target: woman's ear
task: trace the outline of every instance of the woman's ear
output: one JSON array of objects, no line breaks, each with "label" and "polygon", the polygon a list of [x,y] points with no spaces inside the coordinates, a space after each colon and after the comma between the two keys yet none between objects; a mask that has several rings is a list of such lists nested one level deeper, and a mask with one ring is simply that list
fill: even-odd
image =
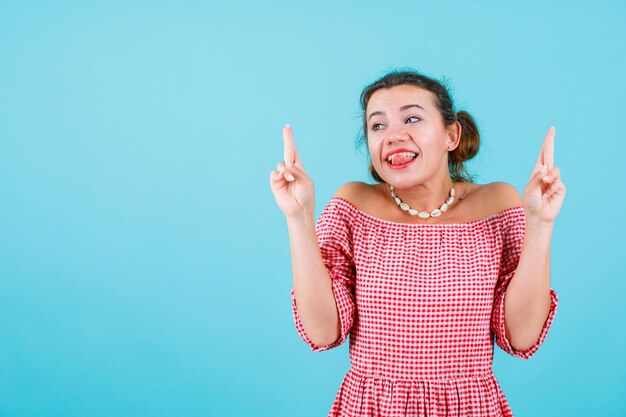
[{"label": "woman's ear", "polygon": [[462,130],[461,124],[457,121],[453,122],[447,129],[448,133],[447,150],[451,151],[457,148],[460,142]]}]

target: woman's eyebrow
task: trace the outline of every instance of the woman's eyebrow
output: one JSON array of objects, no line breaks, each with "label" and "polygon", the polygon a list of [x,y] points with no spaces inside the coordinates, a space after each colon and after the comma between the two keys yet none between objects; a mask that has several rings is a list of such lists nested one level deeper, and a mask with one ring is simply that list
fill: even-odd
[{"label": "woman's eyebrow", "polygon": [[[413,107],[417,107],[425,111],[425,109],[421,106],[417,104],[408,104],[401,107],[400,106],[400,111],[403,111],[409,108]],[[371,117],[378,114],[382,115],[386,114],[384,112],[380,111],[376,111],[372,113],[371,113],[367,120],[371,119]]]},{"label": "woman's eyebrow", "polygon": [[425,110],[421,105],[417,104],[410,104],[403,106],[399,109],[402,111],[403,111],[409,108],[413,107],[417,107],[425,111]]}]

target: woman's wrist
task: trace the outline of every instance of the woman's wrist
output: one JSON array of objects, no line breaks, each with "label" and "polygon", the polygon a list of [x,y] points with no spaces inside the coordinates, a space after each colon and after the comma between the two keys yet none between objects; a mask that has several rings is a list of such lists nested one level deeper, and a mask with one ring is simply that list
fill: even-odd
[{"label": "woman's wrist", "polygon": [[287,224],[289,229],[294,228],[309,227],[314,226],[314,217],[313,213],[307,210],[303,210],[301,214],[291,217],[286,217]]}]

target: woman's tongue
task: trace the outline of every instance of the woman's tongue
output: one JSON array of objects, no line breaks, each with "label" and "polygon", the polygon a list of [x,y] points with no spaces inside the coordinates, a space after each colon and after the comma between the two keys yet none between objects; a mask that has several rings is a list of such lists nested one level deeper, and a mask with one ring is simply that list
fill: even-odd
[{"label": "woman's tongue", "polygon": [[407,156],[399,154],[393,158],[393,160],[392,165],[396,166],[397,165],[402,165],[414,159],[415,158],[411,156]]}]

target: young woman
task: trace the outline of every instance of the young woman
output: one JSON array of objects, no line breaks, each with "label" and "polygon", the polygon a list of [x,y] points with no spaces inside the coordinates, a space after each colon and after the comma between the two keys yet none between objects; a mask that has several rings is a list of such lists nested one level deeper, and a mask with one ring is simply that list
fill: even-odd
[{"label": "young woman", "polygon": [[342,344],[350,334],[350,364],[328,416],[513,416],[492,370],[494,340],[507,353],[528,360],[544,341],[555,314],[558,301],[556,293],[550,288],[550,244],[553,224],[566,194],[558,168],[553,165],[554,129],[550,127],[522,198],[514,187],[506,183],[474,184],[463,164],[479,151],[479,132],[468,112],[455,112],[448,91],[439,82],[416,72],[396,70],[365,88],[361,96],[364,139],[368,145],[374,184],[352,182],[341,186],[314,224],[314,188],[296,149],[289,125],[284,128],[284,160],[270,176],[272,192],[287,221],[291,245],[293,275],[292,306],[297,331],[313,351],[324,351]]}]

